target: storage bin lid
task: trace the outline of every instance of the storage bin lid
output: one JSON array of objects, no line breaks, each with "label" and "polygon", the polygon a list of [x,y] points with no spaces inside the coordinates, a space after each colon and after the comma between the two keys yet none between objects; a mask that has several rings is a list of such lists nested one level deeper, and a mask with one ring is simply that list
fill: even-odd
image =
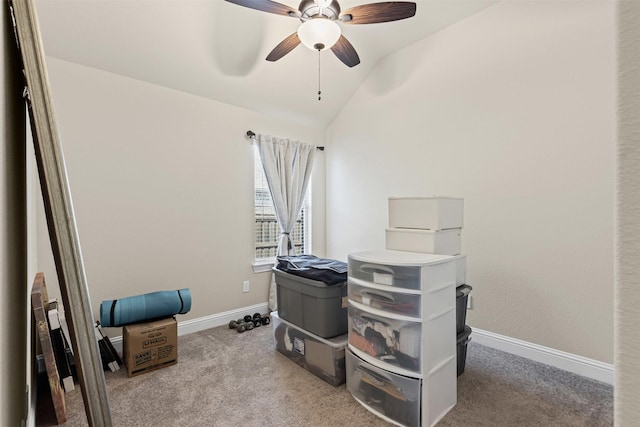
[{"label": "storage bin lid", "polygon": [[456,298],[461,297],[468,296],[473,288],[469,285],[467,284],[463,284],[456,287]]},{"label": "storage bin lid", "polygon": [[348,265],[344,262],[332,259],[321,258],[311,255],[298,255],[296,256],[278,256],[276,269],[281,271],[298,276],[332,285],[343,283],[347,280]]},{"label": "storage bin lid", "polygon": [[[275,276],[276,284],[281,285],[286,287],[299,286],[303,285],[309,287],[318,288],[317,292],[322,292],[323,296],[327,289],[336,289],[336,292],[341,292],[340,288],[347,286],[347,280],[336,284],[328,284],[319,280],[315,280],[285,272],[276,267],[272,267],[272,271]],[[308,292],[311,292],[307,287]]]},{"label": "storage bin lid", "polygon": [[402,266],[421,266],[446,262],[453,260],[456,256],[423,253],[388,250],[381,250],[377,251],[372,251],[360,252],[349,254],[349,258],[359,261],[380,264]]},{"label": "storage bin lid", "polygon": [[457,336],[457,344],[463,344],[468,340],[470,335],[472,331],[472,328],[467,325],[465,325],[464,330],[460,333]]}]

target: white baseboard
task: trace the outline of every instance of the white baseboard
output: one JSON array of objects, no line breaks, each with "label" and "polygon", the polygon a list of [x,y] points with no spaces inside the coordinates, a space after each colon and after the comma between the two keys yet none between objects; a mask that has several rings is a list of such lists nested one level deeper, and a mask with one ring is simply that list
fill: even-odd
[{"label": "white baseboard", "polygon": [[[543,346],[472,327],[472,339],[477,343],[545,364],[583,376],[614,385],[614,369],[613,365]],[[184,335],[228,324],[232,320],[240,318],[247,314],[260,313],[269,313],[268,302],[263,303],[185,321],[178,323],[178,336]],[[122,336],[109,338],[117,351],[122,354]]]},{"label": "white baseboard", "polygon": [[472,339],[479,344],[513,354],[567,371],[586,377],[613,385],[614,383],[614,365],[602,362],[543,346],[475,328],[472,328]]},{"label": "white baseboard", "polygon": [[184,335],[200,331],[219,326],[226,325],[232,320],[236,320],[243,317],[248,314],[252,315],[257,312],[263,314],[269,313],[268,302],[258,304],[229,311],[189,320],[178,323],[178,335]]},{"label": "white baseboard", "polygon": [[[248,314],[252,315],[257,312],[262,314],[269,313],[268,302],[258,304],[224,312],[189,320],[178,322],[178,336],[186,335],[192,333],[228,324],[232,320],[236,320],[243,317]],[[121,354],[123,350],[122,336],[118,336],[110,339],[110,340],[116,350]]]}]

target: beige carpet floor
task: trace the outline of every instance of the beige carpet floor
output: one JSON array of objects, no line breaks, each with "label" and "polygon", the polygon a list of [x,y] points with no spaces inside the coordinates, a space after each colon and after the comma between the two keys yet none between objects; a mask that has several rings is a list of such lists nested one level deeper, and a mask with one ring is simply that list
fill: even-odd
[{"label": "beige carpet floor", "polygon": [[[390,425],[368,411],[353,399],[344,386],[333,387],[307,371],[276,351],[272,325],[268,325],[240,334],[225,327],[219,327],[179,337],[179,364],[128,379],[125,369],[105,373],[114,426],[185,426],[255,427],[262,426],[294,427],[353,426],[386,426]],[[440,426],[613,426],[613,389],[610,385],[591,380],[470,342],[468,348],[465,372],[458,379],[458,404],[439,422]],[[68,417],[67,426],[87,426],[80,388],[76,387],[66,398]],[[37,426],[54,426],[53,415],[45,395],[41,395]]]}]

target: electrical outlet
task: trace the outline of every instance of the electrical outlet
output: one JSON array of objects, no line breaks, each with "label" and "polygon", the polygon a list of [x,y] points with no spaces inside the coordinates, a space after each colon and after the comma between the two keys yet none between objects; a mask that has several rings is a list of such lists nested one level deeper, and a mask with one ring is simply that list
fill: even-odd
[{"label": "electrical outlet", "polygon": [[248,293],[250,290],[250,284],[249,280],[244,280],[243,283],[243,293]]},{"label": "electrical outlet", "polygon": [[467,309],[472,309],[471,295],[469,295],[467,301]]}]

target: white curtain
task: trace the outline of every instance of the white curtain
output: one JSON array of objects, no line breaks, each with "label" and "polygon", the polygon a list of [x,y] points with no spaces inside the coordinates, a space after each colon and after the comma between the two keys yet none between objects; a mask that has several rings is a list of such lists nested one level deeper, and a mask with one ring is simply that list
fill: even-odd
[{"label": "white curtain", "polygon": [[[277,220],[280,228],[280,232],[277,255],[294,255],[290,236],[303,203],[306,192],[310,179],[316,150],[316,146],[300,142],[277,138],[267,135],[256,135],[256,142],[258,146],[264,170],[274,205]],[[269,296],[269,306],[272,311],[277,310],[277,300],[275,280],[272,275]]]}]

